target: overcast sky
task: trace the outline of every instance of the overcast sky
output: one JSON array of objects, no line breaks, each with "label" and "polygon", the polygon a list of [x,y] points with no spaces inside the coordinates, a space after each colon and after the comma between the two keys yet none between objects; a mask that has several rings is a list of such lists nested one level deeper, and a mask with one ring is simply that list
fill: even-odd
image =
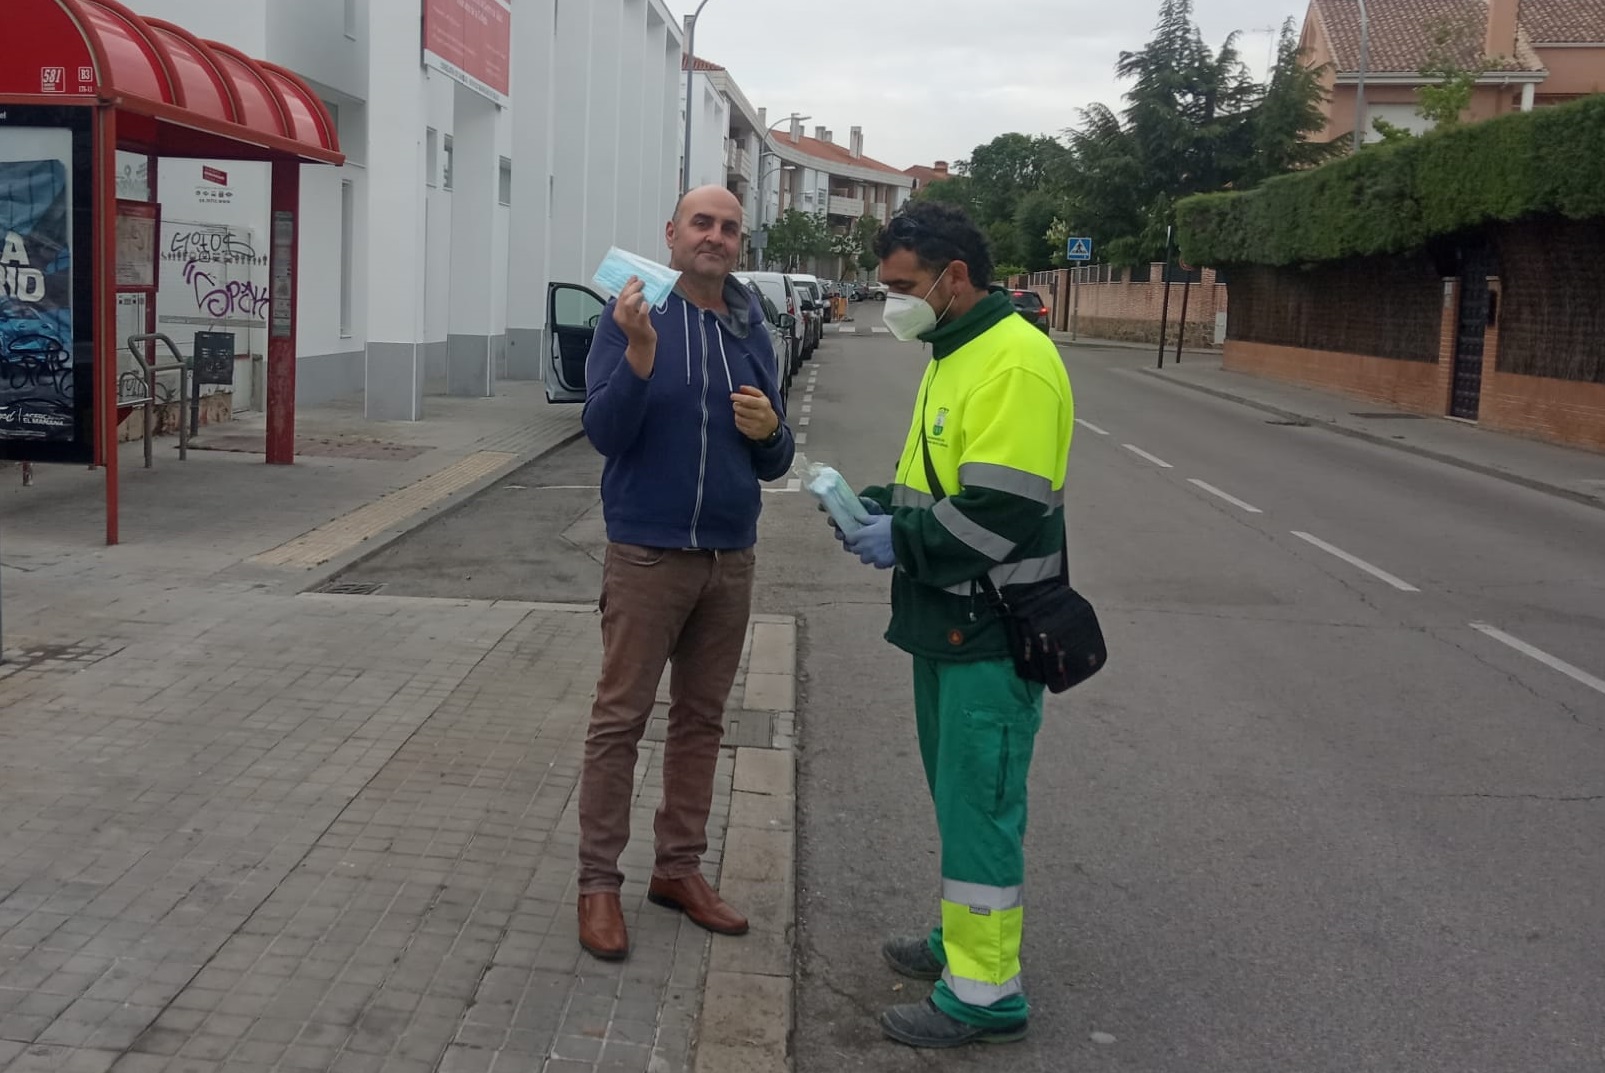
[{"label": "overcast sky", "polygon": [[[767,107],[771,122],[794,111],[813,116],[806,127],[828,126],[842,143],[853,125],[865,128],[865,154],[897,167],[967,158],[973,148],[1004,132],[1056,133],[1076,122],[1077,110],[1099,100],[1118,108],[1124,87],[1112,73],[1120,51],[1140,49],[1157,21],[1157,0],[707,0],[697,35],[697,55],[727,67],[755,107]],[[1263,69],[1274,37],[1257,31],[1279,26],[1289,16],[1302,20],[1307,5],[1296,0],[1196,0],[1196,19],[1210,47],[1217,47],[1232,30],[1243,30],[1242,50],[1257,72]],[[696,4],[671,0],[671,7],[682,20]]]}]

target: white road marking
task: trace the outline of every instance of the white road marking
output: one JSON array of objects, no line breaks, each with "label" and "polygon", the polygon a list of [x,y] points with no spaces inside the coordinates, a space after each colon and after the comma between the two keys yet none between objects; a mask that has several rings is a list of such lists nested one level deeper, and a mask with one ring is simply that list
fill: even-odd
[{"label": "white road marking", "polygon": [[1170,469],[1174,468],[1171,464],[1131,444],[1123,444],[1124,448],[1138,456],[1164,469]]},{"label": "white road marking", "polygon": [[805,415],[810,414],[812,410],[812,404],[806,404],[801,408],[801,413]]},{"label": "white road marking", "polygon": [[801,491],[801,480],[798,478],[793,478],[787,482],[786,486],[782,487],[764,487],[763,492],[771,494],[778,494],[797,493]]},{"label": "white road marking", "polygon": [[1605,694],[1605,680],[1600,679],[1511,635],[1484,623],[1472,622],[1469,626],[1480,632],[1600,693]]},{"label": "white road marking", "polygon": [[1108,431],[1079,418],[1075,420],[1077,424],[1100,436],[1109,436]]},{"label": "white road marking", "polygon": [[1263,514],[1261,510],[1199,479],[1188,479],[1190,483],[1211,494],[1251,514]]},{"label": "white road marking", "polygon": [[1402,592],[1416,593],[1420,590],[1399,578],[1306,532],[1294,531],[1293,535],[1379,579]]},{"label": "white road marking", "polygon": [[811,423],[811,416],[804,416],[799,419],[798,423],[800,427],[808,427]]},{"label": "white road marking", "polygon": [[[600,491],[600,485],[550,485],[548,486],[536,486],[534,490],[542,491],[553,490]],[[506,488],[511,489],[517,488],[527,489],[527,486],[522,486],[510,485]]]},{"label": "white road marking", "polygon": [[889,334],[891,329],[879,326],[871,327],[871,332],[874,334]]},{"label": "white road marking", "polygon": [[800,446],[806,446],[808,439],[808,433],[796,433],[794,436],[795,445]]}]

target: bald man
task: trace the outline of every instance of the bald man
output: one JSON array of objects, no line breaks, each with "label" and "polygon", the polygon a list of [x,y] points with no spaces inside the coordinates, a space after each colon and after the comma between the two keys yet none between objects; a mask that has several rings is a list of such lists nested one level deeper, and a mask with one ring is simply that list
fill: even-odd
[{"label": "bald man", "polygon": [[668,729],[662,765],[663,802],[655,819],[655,863],[646,898],[720,934],[743,935],[748,921],[721,898],[700,873],[726,703],[738,667],[749,617],[762,480],[774,480],[789,471],[796,447],[784,419],[776,361],[758,301],[730,275],[739,255],[744,210],[734,195],[719,186],[687,192],[665,230],[671,266],[683,274],[663,309],[647,306],[640,281],[633,279],[600,319],[587,366],[584,431],[606,461],[601,491],[608,537],[601,596],[603,660],[587,741],[580,790],[579,940],[584,949],[602,960],[622,960],[629,951],[618,860],[629,839],[637,750],[666,664],[672,664]]}]

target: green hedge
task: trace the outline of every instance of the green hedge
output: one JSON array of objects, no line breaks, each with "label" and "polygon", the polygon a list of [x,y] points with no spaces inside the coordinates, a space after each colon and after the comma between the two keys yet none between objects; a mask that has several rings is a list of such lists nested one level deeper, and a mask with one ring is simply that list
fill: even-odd
[{"label": "green hedge", "polygon": [[1434,238],[1535,214],[1556,214],[1574,219],[1605,218],[1605,94],[1576,102],[1433,133],[1408,141],[1377,146],[1313,170],[1272,179],[1253,191],[1195,196],[1178,204],[1179,244],[1186,262],[1205,265],[1260,264],[1283,266],[1397,253],[1420,248]]}]

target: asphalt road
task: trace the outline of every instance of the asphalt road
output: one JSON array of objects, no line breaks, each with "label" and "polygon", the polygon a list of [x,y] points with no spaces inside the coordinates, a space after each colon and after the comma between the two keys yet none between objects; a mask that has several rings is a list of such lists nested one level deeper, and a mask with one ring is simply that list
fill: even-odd
[{"label": "asphalt road", "polygon": [[[799,1071],[967,1069],[1174,1071],[1181,1073],[1598,1070],[1605,1066],[1605,1027],[1599,1016],[1605,950],[1605,695],[1470,625],[1481,622],[1595,677],[1605,677],[1605,512],[1317,429],[1270,425],[1263,414],[1144,377],[1142,353],[1080,350],[1069,360],[1083,425],[1072,448],[1069,522],[1075,578],[1104,616],[1112,663],[1098,680],[1051,702],[1033,773],[1026,965],[1035,1023],[1026,1044],[932,1058],[879,1040],[872,1014],[909,997],[876,956],[883,934],[929,925],[938,893],[934,828],[913,744],[907,662],[880,643],[885,587],[805,521],[806,504],[787,504],[766,530],[775,571],[765,597],[805,618],[806,676],[801,712],[801,977],[797,1045]],[[896,461],[923,355],[882,337],[850,336],[823,350],[808,450],[864,483],[884,479]],[[1392,576],[1385,581],[1327,548]]]},{"label": "asphalt road", "polygon": [[[908,660],[884,644],[887,580],[841,553],[808,498],[779,488],[766,496],[756,608],[801,620],[798,1073],[927,1069],[1106,1070],[1136,1073],[1561,1073],[1605,1068],[1605,855],[1605,693],[1555,667],[1605,679],[1605,512],[1318,429],[1272,425],[1264,414],[1143,376],[1141,352],[1077,350],[1069,361],[1081,418],[1071,456],[1069,524],[1075,580],[1101,609],[1112,664],[1094,681],[1050,703],[1033,773],[1026,967],[1035,1020],[1027,1043],[932,1057],[881,1040],[873,1018],[883,1005],[920,997],[881,966],[877,945],[889,931],[924,930],[938,910],[937,844],[913,735]],[[600,576],[599,462],[583,442],[527,468],[347,575],[397,594],[592,602]],[[866,485],[891,477],[925,356],[882,335],[831,335],[794,387],[792,424],[809,438],[803,450]]]}]

